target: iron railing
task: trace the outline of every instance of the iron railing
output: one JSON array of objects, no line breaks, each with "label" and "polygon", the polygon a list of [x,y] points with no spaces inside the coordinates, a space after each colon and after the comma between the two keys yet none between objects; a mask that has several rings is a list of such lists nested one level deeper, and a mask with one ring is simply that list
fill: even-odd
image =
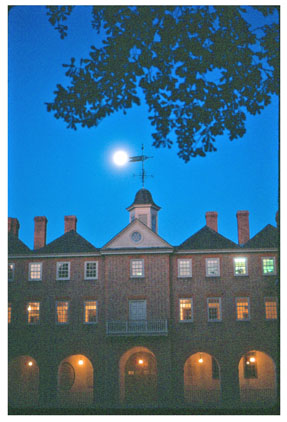
[{"label": "iron railing", "polygon": [[167,320],[155,320],[157,321],[143,320],[136,321],[108,321],[106,324],[106,331],[107,335],[167,335],[168,329]]}]

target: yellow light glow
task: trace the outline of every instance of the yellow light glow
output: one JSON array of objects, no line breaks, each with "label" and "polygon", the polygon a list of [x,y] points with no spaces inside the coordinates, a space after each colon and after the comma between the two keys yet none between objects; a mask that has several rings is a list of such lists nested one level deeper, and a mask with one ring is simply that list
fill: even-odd
[{"label": "yellow light glow", "polygon": [[122,166],[126,164],[128,160],[128,156],[126,152],[124,151],[118,151],[114,153],[113,158],[114,163],[119,166]]},{"label": "yellow light glow", "polygon": [[256,358],[255,360],[255,357],[251,357],[250,360],[250,362],[255,362]]},{"label": "yellow light glow", "polygon": [[81,358],[78,362],[78,363],[81,367],[84,363],[84,362]]},{"label": "yellow light glow", "polygon": [[27,310],[30,311],[31,311],[32,307],[31,309],[31,306],[28,306]]},{"label": "yellow light glow", "polygon": [[248,365],[251,363],[248,361],[245,363]]},{"label": "yellow light glow", "polygon": [[198,361],[199,363],[203,363],[203,359],[201,357]]},{"label": "yellow light glow", "polygon": [[142,359],[139,359],[138,362],[141,366],[144,362]]},{"label": "yellow light glow", "polygon": [[33,362],[31,361],[29,361],[28,364],[28,366],[31,366],[29,367],[33,366]]}]

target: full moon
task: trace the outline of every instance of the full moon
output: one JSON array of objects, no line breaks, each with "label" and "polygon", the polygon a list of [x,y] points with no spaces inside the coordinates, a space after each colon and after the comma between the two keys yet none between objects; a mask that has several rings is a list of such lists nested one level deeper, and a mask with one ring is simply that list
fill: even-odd
[{"label": "full moon", "polygon": [[118,151],[114,153],[113,158],[114,163],[119,166],[122,166],[126,164],[128,160],[128,156],[126,152],[124,151]]}]

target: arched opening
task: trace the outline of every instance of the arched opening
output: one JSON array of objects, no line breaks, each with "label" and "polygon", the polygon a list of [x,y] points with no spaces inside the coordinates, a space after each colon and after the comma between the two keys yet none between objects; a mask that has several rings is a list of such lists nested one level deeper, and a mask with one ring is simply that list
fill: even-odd
[{"label": "arched opening", "polygon": [[150,405],[157,402],[157,365],[155,356],[149,349],[142,347],[136,347],[129,350],[121,357],[119,366],[120,374],[120,401],[128,405]]},{"label": "arched opening", "polygon": [[58,370],[58,400],[60,405],[69,407],[74,406],[83,406],[93,404],[93,367],[89,359],[83,355],[77,354],[79,355],[72,355],[61,361]]},{"label": "arched opening", "polygon": [[19,356],[11,360],[8,365],[8,397],[9,405],[13,407],[33,407],[38,404],[39,388],[39,368],[37,362],[31,356]]},{"label": "arched opening", "polygon": [[275,403],[277,395],[276,388],[276,374],[275,365],[273,361],[266,353],[254,350],[248,352],[241,357],[238,368],[239,372],[240,396],[241,403],[250,405],[254,404],[257,406],[271,406]]},{"label": "arched opening", "polygon": [[199,352],[190,356],[186,361],[184,367],[184,397],[186,402],[195,405],[215,405],[219,403],[221,398],[220,371],[218,363],[214,357],[206,353]]}]

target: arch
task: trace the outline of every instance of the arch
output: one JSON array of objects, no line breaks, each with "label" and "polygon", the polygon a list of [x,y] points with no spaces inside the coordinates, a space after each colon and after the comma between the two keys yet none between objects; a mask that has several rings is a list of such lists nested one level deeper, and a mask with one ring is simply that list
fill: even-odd
[{"label": "arch", "polygon": [[184,365],[184,398],[187,403],[200,406],[212,405],[213,406],[219,403],[221,399],[220,367],[216,358],[209,354],[204,352],[197,352],[187,358]]},{"label": "arch", "polygon": [[120,402],[125,402],[128,404],[143,404],[147,405],[157,401],[157,362],[154,353],[146,347],[136,346],[125,352],[121,357],[119,363],[119,388]]},{"label": "arch", "polygon": [[250,405],[254,405],[262,407],[271,406],[275,404],[277,398],[276,369],[274,361],[267,353],[256,350],[251,350],[242,355],[238,365],[240,392],[240,400],[242,404]]},{"label": "arch", "polygon": [[79,354],[74,355],[71,355],[63,359],[60,363],[58,369],[58,384],[57,389],[58,401],[60,405],[69,407],[74,406],[85,406],[93,403],[94,379],[93,381],[94,373],[93,366],[90,360],[86,356]]},{"label": "arch", "polygon": [[14,358],[9,361],[8,368],[8,397],[9,405],[13,407],[33,407],[38,404],[39,394],[39,367],[35,359],[28,355],[23,355]]}]

